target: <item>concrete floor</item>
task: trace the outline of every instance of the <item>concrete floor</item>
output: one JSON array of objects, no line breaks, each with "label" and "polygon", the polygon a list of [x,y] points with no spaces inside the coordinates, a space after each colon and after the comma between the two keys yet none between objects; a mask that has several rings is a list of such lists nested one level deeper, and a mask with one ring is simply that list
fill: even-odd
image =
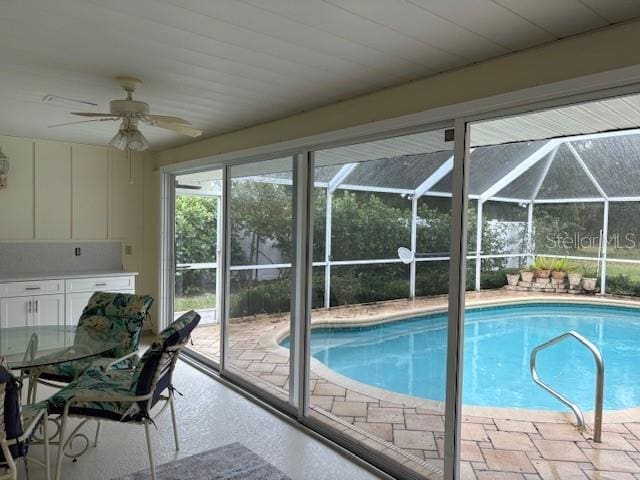
[{"label": "concrete floor", "polygon": [[[174,449],[169,411],[164,412],[157,422],[157,429],[152,430],[157,464],[161,464],[234,442],[240,442],[294,479],[317,480],[328,479],[368,480],[377,478],[338,453],[211,378],[183,362],[179,362],[174,378],[176,388],[184,395],[176,397],[181,439],[181,449],[178,453]],[[148,462],[143,427],[104,422],[100,444],[97,448],[91,447],[75,464],[66,458],[63,464],[63,480],[107,480],[147,468]],[[44,472],[36,465],[30,465],[30,480],[44,480]],[[40,447],[34,447],[30,454],[42,459]],[[92,438],[94,426],[85,428]],[[39,394],[46,395],[48,390],[40,387]],[[20,478],[26,478],[21,467]],[[52,456],[56,455],[56,448],[52,448]]]}]

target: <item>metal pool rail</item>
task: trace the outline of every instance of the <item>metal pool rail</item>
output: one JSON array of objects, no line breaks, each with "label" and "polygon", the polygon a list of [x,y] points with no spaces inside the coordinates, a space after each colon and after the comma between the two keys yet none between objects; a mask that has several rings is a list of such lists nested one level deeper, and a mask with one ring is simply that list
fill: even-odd
[{"label": "metal pool rail", "polygon": [[543,382],[539,377],[536,366],[537,355],[540,351],[553,346],[571,337],[577,340],[584,346],[589,349],[593,356],[596,364],[597,370],[595,401],[594,442],[601,443],[604,388],[604,362],[601,353],[597,347],[587,339],[575,331],[569,331],[554,338],[542,344],[537,346],[532,350],[530,358],[530,368],[532,379],[537,384],[571,409],[576,416],[578,427],[582,430],[586,428],[583,414],[580,408],[561,394]]}]

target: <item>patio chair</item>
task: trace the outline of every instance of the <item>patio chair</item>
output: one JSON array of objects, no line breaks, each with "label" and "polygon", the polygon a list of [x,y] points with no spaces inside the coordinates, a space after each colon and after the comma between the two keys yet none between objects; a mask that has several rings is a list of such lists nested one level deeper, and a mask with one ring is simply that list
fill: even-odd
[{"label": "patio chair", "polygon": [[44,462],[40,462],[34,459],[28,459],[44,466],[46,480],[50,480],[49,457],[49,443],[47,427],[48,416],[45,404],[21,406],[21,382],[8,371],[5,365],[0,365],[0,463],[4,468],[4,472],[0,474],[0,480],[17,480],[17,470],[15,460],[21,458],[25,459],[25,469],[29,472],[26,464],[28,447],[37,426],[42,423],[43,430]]},{"label": "patio chair", "polygon": [[149,427],[153,420],[150,414],[153,407],[160,401],[164,402],[161,409],[154,417],[158,417],[169,405],[171,413],[176,451],[180,448],[174,402],[174,388],[172,382],[173,371],[180,352],[200,320],[200,315],[193,310],[184,314],[158,335],[150,348],[145,352],[137,366],[131,370],[115,370],[103,371],[96,369],[90,369],[46,401],[50,415],[61,415],[60,440],[56,466],[56,480],[60,480],[61,466],[65,448],[72,438],[64,439],[69,417],[109,420],[123,423],[144,425],[152,480],[156,480],[155,465]]},{"label": "patio chair", "polygon": [[138,361],[137,352],[143,323],[154,300],[150,295],[140,295],[121,293],[96,292],[92,295],[79,320],[73,348],[82,348],[83,344],[115,339],[120,342],[120,346],[97,357],[83,359],[49,365],[28,370],[25,374],[30,378],[28,397],[29,403],[34,403],[38,383],[60,388],[77,378],[90,367],[105,369],[132,369]]}]

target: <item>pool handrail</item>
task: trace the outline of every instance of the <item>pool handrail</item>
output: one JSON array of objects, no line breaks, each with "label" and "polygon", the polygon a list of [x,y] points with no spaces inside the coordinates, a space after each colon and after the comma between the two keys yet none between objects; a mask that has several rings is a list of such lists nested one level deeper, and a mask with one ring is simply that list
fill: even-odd
[{"label": "pool handrail", "polygon": [[604,362],[600,351],[593,343],[577,332],[573,331],[569,331],[537,346],[532,350],[530,358],[530,370],[533,381],[571,409],[575,415],[577,420],[578,426],[581,430],[585,429],[585,422],[583,414],[580,408],[561,394],[543,382],[539,377],[536,366],[537,355],[540,351],[555,345],[571,337],[577,340],[584,346],[588,348],[594,357],[597,369],[594,418],[594,431],[593,440],[597,443],[601,442],[603,411],[604,387],[604,375],[605,371]]}]

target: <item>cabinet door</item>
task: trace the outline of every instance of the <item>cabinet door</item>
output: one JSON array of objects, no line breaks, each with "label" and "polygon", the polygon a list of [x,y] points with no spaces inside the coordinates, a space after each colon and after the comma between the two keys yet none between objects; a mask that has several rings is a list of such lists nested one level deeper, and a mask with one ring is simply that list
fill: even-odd
[{"label": "cabinet door", "polygon": [[31,317],[30,306],[32,301],[31,297],[0,298],[0,328],[19,327],[26,327],[29,323],[30,315]]},{"label": "cabinet door", "polygon": [[[33,304],[32,297],[9,297],[0,299],[0,327],[3,329],[11,327],[25,327],[31,323]],[[0,333],[0,352],[3,355],[17,354],[23,352],[27,339],[27,331],[23,330],[19,332],[6,332]]]},{"label": "cabinet door", "polygon": [[59,295],[45,295],[33,297],[33,320],[34,326],[60,326],[64,325],[65,296],[61,294]]},{"label": "cabinet door", "polygon": [[85,306],[87,305],[89,300],[93,293],[94,292],[78,292],[74,293],[66,294],[66,326],[76,326]]}]

